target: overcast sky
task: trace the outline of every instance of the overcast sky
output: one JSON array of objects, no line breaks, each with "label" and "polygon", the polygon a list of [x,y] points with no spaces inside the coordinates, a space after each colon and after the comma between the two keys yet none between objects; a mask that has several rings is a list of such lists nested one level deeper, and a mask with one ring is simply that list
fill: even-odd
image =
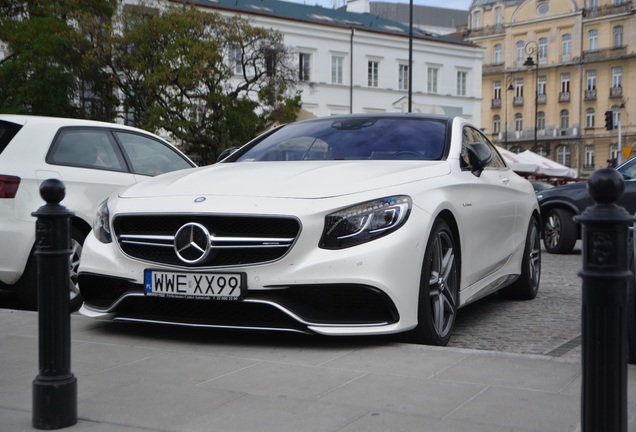
[{"label": "overcast sky", "polygon": [[[413,0],[415,5],[421,5],[455,9],[468,11],[472,0]],[[339,5],[343,5],[345,0],[286,0],[309,5],[320,5],[324,7],[333,8],[334,1]],[[409,3],[410,0],[380,0],[384,1],[400,3]]]}]

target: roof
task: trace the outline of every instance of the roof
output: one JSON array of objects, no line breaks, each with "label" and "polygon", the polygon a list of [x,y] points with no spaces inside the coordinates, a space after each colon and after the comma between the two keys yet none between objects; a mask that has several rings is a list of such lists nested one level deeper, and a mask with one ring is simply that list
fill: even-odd
[{"label": "roof", "polygon": [[505,6],[511,6],[523,3],[526,0],[472,0],[472,5],[471,3],[470,10],[476,7],[480,7],[486,9],[491,9],[495,3],[505,3]]},{"label": "roof", "polygon": [[[430,26],[454,28],[461,25],[466,25],[468,22],[468,11],[462,10],[456,10],[437,7],[413,5],[413,19],[414,25],[423,26]],[[371,12],[403,23],[409,22],[410,16],[410,5],[406,3],[395,3],[380,1],[374,1],[370,3]]]},{"label": "roof", "polygon": [[[311,23],[319,25],[326,25],[347,28],[352,28],[394,35],[409,36],[409,26],[405,24],[368,13],[347,12],[343,9],[331,9],[316,5],[312,6],[280,0],[187,0],[189,4],[215,9],[247,13],[251,14]],[[413,34],[414,39],[425,39],[469,46],[475,46],[473,43],[456,38],[419,30],[414,25]]]}]

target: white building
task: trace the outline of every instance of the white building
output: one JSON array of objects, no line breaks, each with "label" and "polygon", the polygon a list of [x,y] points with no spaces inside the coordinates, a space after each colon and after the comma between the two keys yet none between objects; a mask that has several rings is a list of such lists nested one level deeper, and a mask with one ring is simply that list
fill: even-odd
[{"label": "white building", "polygon": [[[368,0],[356,0],[347,4],[347,9],[333,9],[275,0],[199,0],[192,3],[203,9],[228,15],[237,14],[248,19],[255,26],[279,30],[284,36],[285,44],[297,50],[299,77],[312,86],[304,88],[302,96],[303,109],[317,116],[351,113],[408,111],[409,26],[371,14]],[[413,30],[411,110],[417,112],[461,115],[481,126],[481,82],[483,50],[472,43],[446,36]],[[170,0],[182,4],[183,0]]]}]

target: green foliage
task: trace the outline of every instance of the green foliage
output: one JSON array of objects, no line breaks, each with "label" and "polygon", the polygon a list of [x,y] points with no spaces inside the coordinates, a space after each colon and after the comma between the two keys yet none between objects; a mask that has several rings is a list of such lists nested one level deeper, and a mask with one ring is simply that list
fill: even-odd
[{"label": "green foliage", "polygon": [[44,1],[30,0],[26,1],[4,0],[0,5],[0,39],[8,46],[10,53],[0,64],[0,94],[4,95],[0,100],[0,111],[4,112],[43,115],[77,117],[83,114],[78,95],[87,83],[80,82],[77,78],[87,74],[83,72],[86,41],[81,29],[77,24],[87,17],[91,19],[107,19],[114,11],[109,0],[92,0],[84,1],[74,0]]},{"label": "green foliage", "polygon": [[300,95],[294,89],[297,83],[291,55],[279,32],[255,27],[240,17],[229,18],[185,5],[157,9],[154,1],[134,6],[121,4],[119,0],[62,0],[52,1],[30,0],[0,0],[0,39],[8,45],[10,55],[0,63],[0,111],[7,112],[114,120],[118,114],[134,125],[155,132],[166,131],[189,152],[197,155],[201,163],[212,163],[223,149],[245,143],[271,122],[285,123],[294,120],[300,108]]}]

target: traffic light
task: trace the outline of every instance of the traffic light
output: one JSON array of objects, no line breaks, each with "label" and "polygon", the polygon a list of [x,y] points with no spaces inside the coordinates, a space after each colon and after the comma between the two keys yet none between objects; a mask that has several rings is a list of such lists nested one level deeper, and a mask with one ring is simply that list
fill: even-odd
[{"label": "traffic light", "polygon": [[606,111],[605,112],[605,126],[606,130],[613,130],[614,126],[614,121],[613,123],[614,118],[614,114],[612,110],[608,110]]}]

